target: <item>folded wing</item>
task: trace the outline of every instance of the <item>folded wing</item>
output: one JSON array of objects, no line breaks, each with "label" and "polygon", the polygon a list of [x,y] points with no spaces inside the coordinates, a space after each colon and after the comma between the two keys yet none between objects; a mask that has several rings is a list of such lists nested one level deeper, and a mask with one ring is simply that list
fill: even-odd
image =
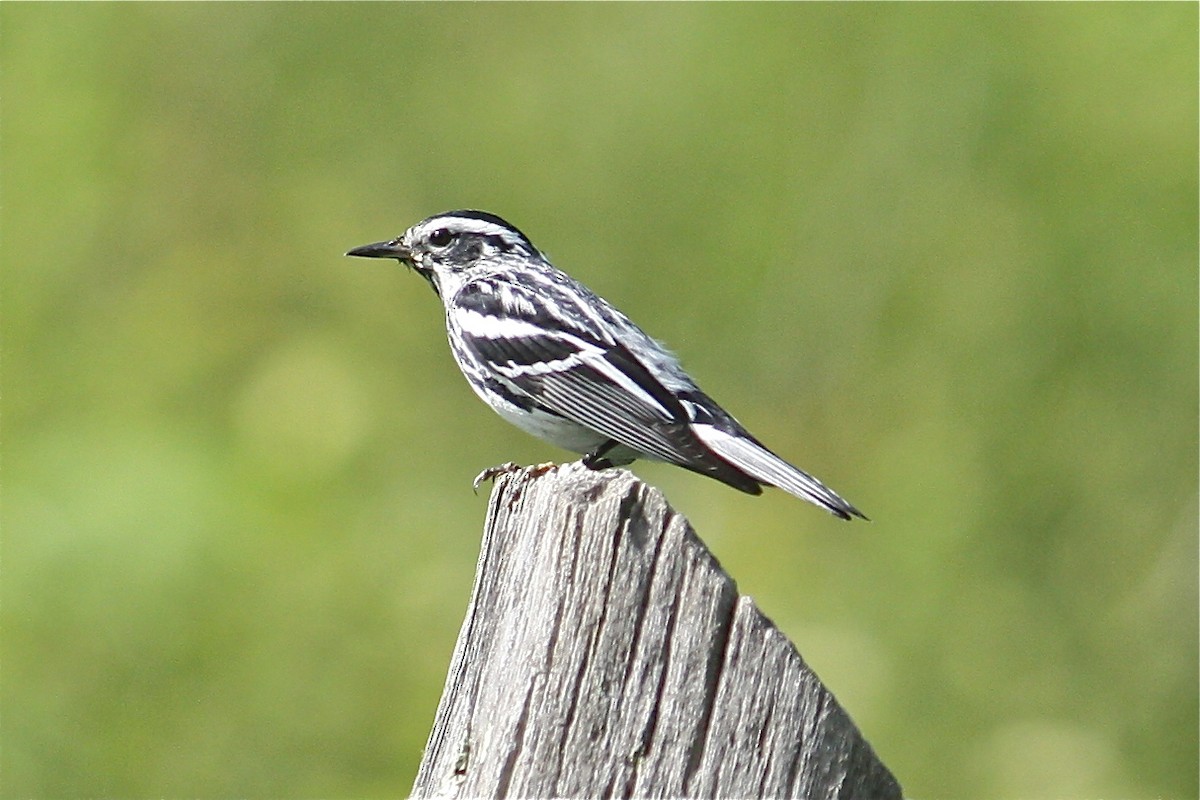
[{"label": "folded wing", "polygon": [[624,345],[573,324],[569,316],[557,317],[545,309],[543,295],[514,296],[519,289],[476,291],[469,284],[455,297],[461,311],[456,316],[464,344],[500,381],[532,398],[543,407],[652,458],[672,463],[715,477],[746,492],[760,493],[759,483],[716,456],[694,430],[688,409]]}]

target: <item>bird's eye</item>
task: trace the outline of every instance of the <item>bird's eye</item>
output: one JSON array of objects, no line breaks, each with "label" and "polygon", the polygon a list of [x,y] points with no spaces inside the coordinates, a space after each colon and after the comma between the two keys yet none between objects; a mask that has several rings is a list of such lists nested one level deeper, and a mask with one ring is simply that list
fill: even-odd
[{"label": "bird's eye", "polygon": [[447,245],[452,241],[453,237],[450,231],[444,228],[440,228],[433,231],[429,236],[429,240],[432,245],[439,247],[443,247]]}]

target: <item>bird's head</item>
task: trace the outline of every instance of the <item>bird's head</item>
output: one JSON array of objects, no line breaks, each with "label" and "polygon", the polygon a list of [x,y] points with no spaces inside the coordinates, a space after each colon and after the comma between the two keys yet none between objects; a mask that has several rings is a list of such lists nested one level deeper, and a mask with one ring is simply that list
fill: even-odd
[{"label": "bird's head", "polygon": [[353,248],[345,255],[374,258],[395,258],[413,269],[426,279],[440,296],[451,296],[455,288],[477,273],[497,269],[513,258],[524,260],[544,258],[521,231],[500,217],[487,212],[472,210],[456,210],[432,216],[414,225],[397,238]]}]

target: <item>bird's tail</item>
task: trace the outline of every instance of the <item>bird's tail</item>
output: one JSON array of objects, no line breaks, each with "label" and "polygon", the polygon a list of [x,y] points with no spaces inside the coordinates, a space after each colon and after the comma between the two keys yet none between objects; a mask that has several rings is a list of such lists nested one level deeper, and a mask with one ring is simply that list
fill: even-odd
[{"label": "bird's tail", "polygon": [[795,496],[815,504],[842,519],[849,520],[853,516],[868,519],[852,505],[812,476],[784,461],[750,437],[728,433],[712,426],[696,425],[692,427],[700,439],[720,458],[760,482],[777,487]]}]

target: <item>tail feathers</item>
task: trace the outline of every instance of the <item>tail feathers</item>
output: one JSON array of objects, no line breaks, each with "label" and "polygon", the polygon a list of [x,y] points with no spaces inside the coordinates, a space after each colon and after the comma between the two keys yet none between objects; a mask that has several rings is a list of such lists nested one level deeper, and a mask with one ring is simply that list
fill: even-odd
[{"label": "tail feathers", "polygon": [[830,513],[844,520],[849,520],[852,516],[867,519],[865,515],[815,478],[789,464],[750,438],[729,433],[709,425],[693,425],[693,431],[719,457],[756,480],[776,487],[825,509]]}]

